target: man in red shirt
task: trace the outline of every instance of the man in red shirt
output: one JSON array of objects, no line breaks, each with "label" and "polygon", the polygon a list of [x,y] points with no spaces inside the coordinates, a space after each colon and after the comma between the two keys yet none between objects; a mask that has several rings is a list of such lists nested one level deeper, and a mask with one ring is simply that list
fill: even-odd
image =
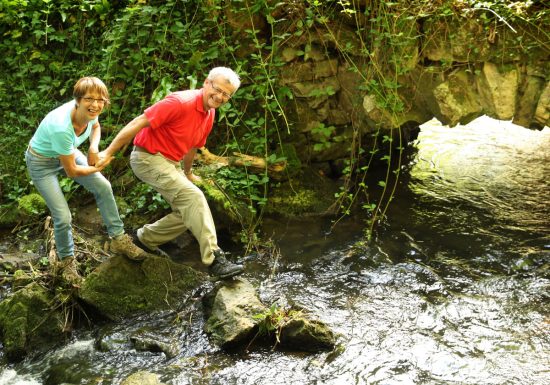
[{"label": "man in red shirt", "polygon": [[100,154],[101,158],[107,160],[134,137],[134,148],[129,162],[136,176],[159,192],[170,205],[173,211],[154,223],[145,225],[137,231],[138,240],[149,250],[158,254],[164,254],[158,246],[171,240],[189,229],[199,242],[202,262],[209,267],[210,275],[224,279],[243,273],[243,266],[227,261],[222,250],[218,247],[215,225],[206,199],[202,191],[192,182],[201,179],[192,173],[192,165],[197,149],[204,146],[214,123],[215,110],[227,102],[240,86],[240,79],[234,71],[225,67],[216,67],[210,71],[201,89],[175,92],[145,110],[143,114],[135,118],[120,131],[109,146]]}]

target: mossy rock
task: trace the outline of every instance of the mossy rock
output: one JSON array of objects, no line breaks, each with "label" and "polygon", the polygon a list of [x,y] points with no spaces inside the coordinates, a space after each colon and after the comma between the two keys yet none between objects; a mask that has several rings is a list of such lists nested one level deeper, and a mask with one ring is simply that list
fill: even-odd
[{"label": "mossy rock", "polygon": [[121,385],[163,385],[159,380],[156,374],[145,371],[139,371],[134,373],[121,382]]},{"label": "mossy rock", "polygon": [[80,290],[79,297],[105,317],[112,320],[119,320],[127,316],[141,312],[147,312],[175,307],[179,303],[186,298],[205,281],[205,274],[195,270],[188,266],[175,263],[166,258],[149,257],[140,262],[131,261],[121,256],[111,258],[103,263],[87,276]]},{"label": "mossy rock", "polygon": [[266,213],[272,215],[277,215],[290,218],[306,215],[324,215],[330,212],[333,205],[336,200],[335,195],[338,191],[338,184],[334,181],[311,170],[305,170],[300,176],[289,182],[282,183],[277,187],[273,188],[266,207]]},{"label": "mossy rock", "polygon": [[5,207],[0,208],[0,228],[12,228],[16,225],[19,220],[19,211],[16,205],[3,206]]},{"label": "mossy rock", "polygon": [[209,181],[207,175],[202,181],[197,183],[197,186],[203,191],[216,222],[216,226],[225,228],[231,231],[239,231],[244,227],[250,226],[254,222],[255,215],[245,202],[229,195],[214,184]]},{"label": "mossy rock", "polygon": [[64,335],[63,315],[58,306],[54,306],[54,296],[37,283],[31,283],[0,303],[0,330],[4,351],[9,360],[18,361],[31,352],[38,352],[47,350],[60,341]]},{"label": "mossy rock", "polygon": [[29,217],[45,214],[47,213],[47,206],[45,201],[41,195],[37,193],[32,193],[21,197],[18,201],[18,208],[21,215]]},{"label": "mossy rock", "polygon": [[285,347],[302,351],[315,352],[323,350],[332,350],[335,346],[336,342],[336,338],[333,332],[323,322],[316,320],[311,320],[304,317],[295,317],[283,326],[280,333],[280,337],[281,345]]}]

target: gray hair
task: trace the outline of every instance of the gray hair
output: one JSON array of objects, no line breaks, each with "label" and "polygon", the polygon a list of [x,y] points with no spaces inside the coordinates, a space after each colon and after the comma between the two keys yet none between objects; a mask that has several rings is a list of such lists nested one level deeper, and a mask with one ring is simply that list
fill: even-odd
[{"label": "gray hair", "polygon": [[220,78],[224,79],[226,83],[228,83],[235,87],[235,92],[239,87],[241,82],[239,76],[232,69],[225,67],[216,67],[211,69],[207,77],[207,80],[214,80]]}]

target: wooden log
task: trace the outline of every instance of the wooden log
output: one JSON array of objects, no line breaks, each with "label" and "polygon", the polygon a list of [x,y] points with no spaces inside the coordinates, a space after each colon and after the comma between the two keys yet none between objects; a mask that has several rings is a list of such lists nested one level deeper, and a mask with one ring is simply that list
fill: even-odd
[{"label": "wooden log", "polygon": [[267,169],[269,177],[278,180],[284,179],[287,162],[285,161],[270,164],[263,158],[235,152],[231,156],[225,157],[216,155],[212,153],[206,148],[202,147],[197,154],[197,159],[205,164],[218,164],[224,166],[246,167],[250,171],[257,174],[265,173]]}]

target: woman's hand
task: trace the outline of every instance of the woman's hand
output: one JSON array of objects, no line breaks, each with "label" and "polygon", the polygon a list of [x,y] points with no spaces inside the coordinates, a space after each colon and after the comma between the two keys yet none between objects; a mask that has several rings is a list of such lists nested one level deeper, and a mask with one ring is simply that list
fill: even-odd
[{"label": "woman's hand", "polygon": [[95,152],[89,151],[87,157],[87,159],[88,165],[92,166],[96,165],[99,160],[99,156],[98,152]]}]

